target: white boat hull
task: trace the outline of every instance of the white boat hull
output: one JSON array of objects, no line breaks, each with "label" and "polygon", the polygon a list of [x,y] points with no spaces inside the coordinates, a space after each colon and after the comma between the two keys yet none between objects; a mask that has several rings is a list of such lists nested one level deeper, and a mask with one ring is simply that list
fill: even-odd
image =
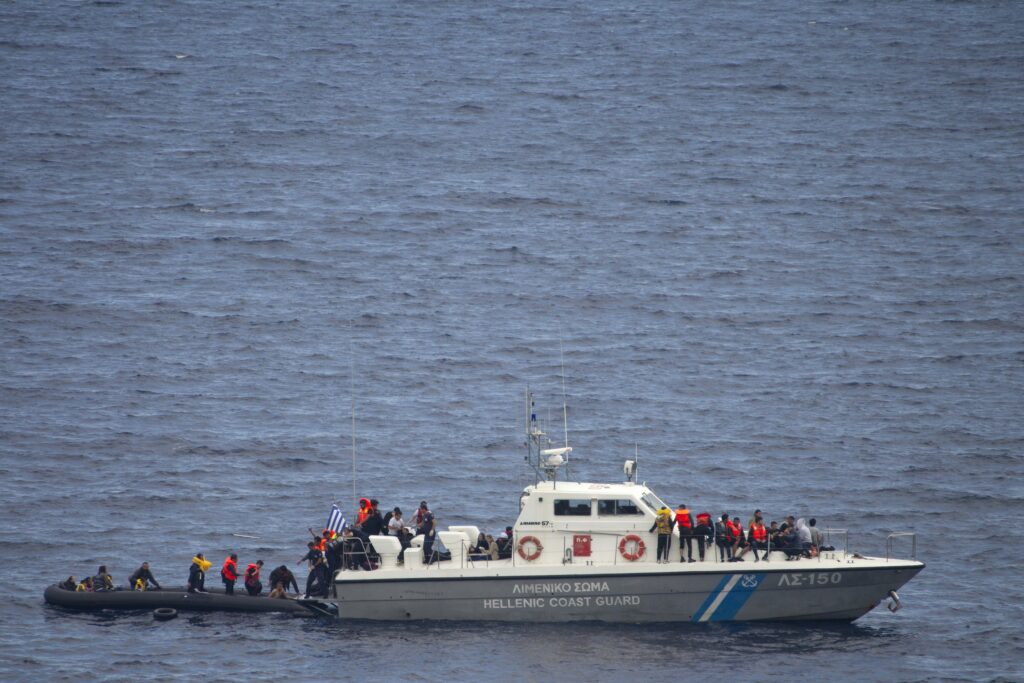
[{"label": "white boat hull", "polygon": [[715,563],[715,568],[690,569],[693,565],[654,565],[631,571],[605,567],[517,568],[480,572],[445,569],[411,572],[341,572],[336,583],[334,598],[341,618],[384,620],[483,620],[537,622],[590,621],[642,623],[647,622],[688,622],[764,620],[854,620],[872,609],[892,591],[900,588],[925,566],[920,562],[868,560],[853,563],[810,561],[730,564]]}]

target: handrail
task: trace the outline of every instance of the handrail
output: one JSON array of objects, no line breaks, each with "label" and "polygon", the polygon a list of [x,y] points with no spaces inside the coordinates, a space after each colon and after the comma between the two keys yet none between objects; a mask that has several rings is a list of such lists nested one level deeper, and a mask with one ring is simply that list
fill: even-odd
[{"label": "handrail", "polygon": [[895,538],[904,537],[911,537],[912,541],[911,559],[916,560],[916,532],[895,532],[889,534],[886,538],[886,561],[889,561],[892,555],[893,547]]}]

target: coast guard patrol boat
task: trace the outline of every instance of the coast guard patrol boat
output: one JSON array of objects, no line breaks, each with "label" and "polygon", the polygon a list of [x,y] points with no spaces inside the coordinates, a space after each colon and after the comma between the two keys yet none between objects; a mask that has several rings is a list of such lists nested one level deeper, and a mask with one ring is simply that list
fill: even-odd
[{"label": "coast guard patrol boat", "polygon": [[[379,568],[369,571],[342,569],[336,573],[330,597],[316,602],[320,609],[343,618],[386,620],[446,620],[660,622],[756,620],[855,620],[889,597],[889,610],[899,609],[897,590],[924,568],[922,561],[891,558],[893,542],[899,536],[912,537],[916,557],[916,540],[911,533],[889,536],[886,557],[867,557],[841,549],[820,551],[816,557],[788,561],[784,552],[773,550],[761,562],[719,562],[714,545],[707,550],[704,561],[693,563],[658,563],[655,554],[657,535],[649,531],[663,502],[648,486],[634,481],[636,461],[625,461],[625,483],[611,484],[562,481],[557,475],[567,465],[571,447],[552,448],[550,439],[538,428],[531,394],[527,391],[527,458],[538,474],[538,482],[523,489],[512,539],[512,557],[504,560],[474,560],[468,552],[480,533],[475,526],[454,526],[436,533],[452,560],[424,564],[421,535],[415,538],[399,563],[400,543],[394,536],[373,536],[370,543],[380,558]],[[828,530],[833,539],[846,537],[843,530]]]}]

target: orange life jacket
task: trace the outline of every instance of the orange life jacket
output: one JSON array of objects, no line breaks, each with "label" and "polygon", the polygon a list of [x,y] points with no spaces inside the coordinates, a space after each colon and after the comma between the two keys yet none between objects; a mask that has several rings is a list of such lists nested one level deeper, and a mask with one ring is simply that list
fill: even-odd
[{"label": "orange life jacket", "polygon": [[692,528],[692,524],[690,512],[687,508],[677,508],[675,515],[676,521],[679,526],[685,528]]},{"label": "orange life jacket", "polygon": [[728,520],[726,523],[730,533],[734,539],[740,538],[742,534],[742,530],[740,526]]},{"label": "orange life jacket", "polygon": [[258,565],[254,563],[250,563],[247,567],[245,575],[245,581],[246,585],[253,585],[260,580],[260,569]]},{"label": "orange life jacket", "polygon": [[767,539],[767,531],[763,524],[759,525],[755,525],[751,527],[751,533],[753,536],[754,540],[762,542]]},{"label": "orange life jacket", "polygon": [[229,581],[233,581],[238,578],[237,569],[237,563],[229,557],[225,561],[221,571],[222,576]]}]

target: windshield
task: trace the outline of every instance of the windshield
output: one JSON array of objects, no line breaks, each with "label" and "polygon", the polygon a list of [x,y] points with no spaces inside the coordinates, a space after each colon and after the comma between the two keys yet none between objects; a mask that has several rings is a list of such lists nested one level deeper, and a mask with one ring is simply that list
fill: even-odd
[{"label": "windshield", "polygon": [[663,507],[667,507],[664,502],[659,499],[653,492],[648,491],[642,496],[642,500],[655,515],[659,509]]}]

